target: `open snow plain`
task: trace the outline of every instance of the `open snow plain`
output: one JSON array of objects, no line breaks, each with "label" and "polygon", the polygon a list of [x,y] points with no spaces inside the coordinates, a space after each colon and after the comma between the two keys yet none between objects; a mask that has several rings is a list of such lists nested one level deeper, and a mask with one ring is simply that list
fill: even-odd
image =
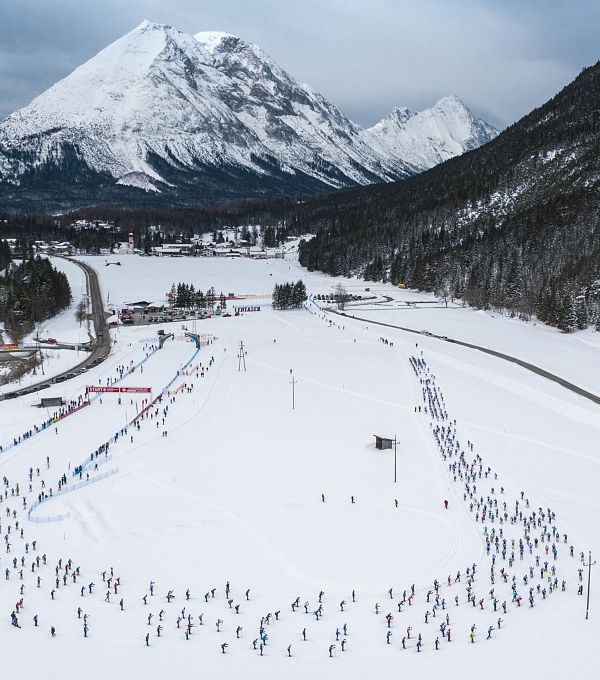
[{"label": "open snow plain", "polygon": [[[463,347],[333,315],[310,303],[307,309],[274,313],[266,304],[274,283],[304,277],[309,293],[327,293],[338,280],[302,271],[294,261],[121,258],[122,266],[105,267],[102,258],[90,258],[112,303],[160,299],[174,282],[194,283],[197,288],[264,296],[262,311],[196,322],[201,349],[183,335],[182,322],[160,326],[176,335],[156,352],[157,326],[118,329],[110,358],[91,372],[60,385],[60,393],[76,402],[87,385],[103,385],[122,376],[119,386],[151,386],[151,398],[163,397],[134,424],[145,394],[102,394],[80,410],[11,447],[14,439],[51,415],[34,407],[35,395],[1,403],[2,473],[8,480],[0,510],[3,537],[0,609],[3,613],[4,671],[14,677],[117,678],[207,677],[212,678],[440,678],[573,678],[597,668],[595,645],[600,629],[600,610],[592,581],[590,619],[585,621],[585,595],[578,596],[580,554],[600,544],[599,406],[518,367]],[[412,309],[414,323],[425,329],[426,314],[437,330],[504,350],[523,347],[564,377],[576,380],[582,369],[576,346],[589,358],[589,388],[598,384],[597,334],[564,337],[554,331],[464,310]],[[373,435],[398,436],[398,482],[394,483],[394,451],[375,451]],[[393,311],[364,306],[360,316],[407,326]],[[396,301],[430,298],[377,285]],[[247,371],[238,371],[240,341],[245,342]],[[90,455],[117,433],[108,450],[89,463]],[[53,496],[31,510],[37,497],[52,488]],[[17,617],[20,628],[11,626],[10,615],[22,598]],[[261,658],[261,618],[266,640]]]}]

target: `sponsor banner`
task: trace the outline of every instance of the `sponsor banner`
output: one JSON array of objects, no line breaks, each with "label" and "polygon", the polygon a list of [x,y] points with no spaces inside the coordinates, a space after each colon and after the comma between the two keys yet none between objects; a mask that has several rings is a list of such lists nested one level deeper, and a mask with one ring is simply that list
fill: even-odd
[{"label": "sponsor banner", "polygon": [[20,349],[20,345],[16,344],[4,344],[0,343],[0,350],[15,350]]},{"label": "sponsor banner", "polygon": [[131,387],[89,386],[86,387],[87,392],[110,393],[151,393],[152,388],[148,387]]}]

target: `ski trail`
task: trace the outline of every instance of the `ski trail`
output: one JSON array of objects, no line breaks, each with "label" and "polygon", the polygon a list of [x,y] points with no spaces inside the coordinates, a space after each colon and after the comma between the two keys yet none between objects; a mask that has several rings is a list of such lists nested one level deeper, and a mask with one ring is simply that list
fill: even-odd
[{"label": "ski trail", "polygon": [[429,349],[430,354],[436,357],[439,362],[472,376],[478,380],[487,382],[512,394],[528,400],[554,412],[562,416],[598,429],[600,428],[600,419],[596,408],[585,408],[581,405],[574,403],[574,399],[569,400],[543,392],[539,389],[526,385],[512,378],[505,377],[484,368],[474,366],[464,361]]},{"label": "ski trail", "polygon": [[529,444],[533,444],[546,449],[552,450],[582,459],[596,464],[600,464],[600,458],[571,449],[546,442],[540,440],[499,429],[481,425],[465,420],[463,424],[474,430],[478,430],[488,432]]},{"label": "ski trail", "polygon": [[[404,404],[359,392],[336,386],[307,376],[301,373],[295,373],[295,377],[299,378],[308,383],[357,398],[363,399],[408,411],[411,408]],[[248,363],[285,375],[289,374],[287,370],[278,368],[269,364],[252,358]]]}]

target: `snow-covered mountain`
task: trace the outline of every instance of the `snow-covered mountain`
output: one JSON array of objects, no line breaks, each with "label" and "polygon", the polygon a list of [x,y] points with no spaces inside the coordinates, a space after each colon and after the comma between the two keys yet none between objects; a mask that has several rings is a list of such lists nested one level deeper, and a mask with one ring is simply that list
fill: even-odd
[{"label": "snow-covered mountain", "polygon": [[496,129],[484,121],[475,117],[457,96],[448,96],[441,99],[431,108],[415,113],[409,111],[406,107],[396,108],[385,118],[374,126],[363,132],[363,140],[382,155],[412,168],[414,173],[420,172],[469,150],[475,149],[494,138],[499,133]]},{"label": "snow-covered mountain", "polygon": [[225,33],[205,32],[192,36],[171,27],[145,21],[23,107],[0,122],[0,195],[7,199],[29,196],[44,201],[59,191],[66,204],[120,199],[134,192],[161,195],[167,203],[206,202],[242,196],[306,192],[401,179],[492,139],[497,131],[474,117],[456,97],[444,98],[431,109],[414,114],[399,109],[368,131],[350,121],[338,108],[308,86],[295,80],[255,45]]}]

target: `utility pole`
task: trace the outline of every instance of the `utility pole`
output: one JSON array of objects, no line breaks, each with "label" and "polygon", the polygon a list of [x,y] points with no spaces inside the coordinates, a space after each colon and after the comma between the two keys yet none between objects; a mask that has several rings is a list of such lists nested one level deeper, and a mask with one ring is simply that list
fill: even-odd
[{"label": "utility pole", "polygon": [[394,483],[397,483],[397,439],[395,434],[394,441]]},{"label": "utility pole", "polygon": [[295,410],[295,385],[297,382],[293,374],[293,370],[291,369],[290,368],[290,372],[291,378],[290,383],[292,386],[292,409]]},{"label": "utility pole", "polygon": [[584,560],[583,565],[588,567],[588,583],[587,592],[586,615],[586,621],[589,617],[589,609],[590,593],[591,571],[591,567],[596,564],[596,561],[592,561],[591,555],[591,551],[590,549],[588,559],[587,565]]},{"label": "utility pole", "polygon": [[240,341],[240,344],[238,356],[238,371],[241,371],[243,365],[243,370],[246,371],[246,366],[245,357],[246,353],[244,348],[243,341]]}]

